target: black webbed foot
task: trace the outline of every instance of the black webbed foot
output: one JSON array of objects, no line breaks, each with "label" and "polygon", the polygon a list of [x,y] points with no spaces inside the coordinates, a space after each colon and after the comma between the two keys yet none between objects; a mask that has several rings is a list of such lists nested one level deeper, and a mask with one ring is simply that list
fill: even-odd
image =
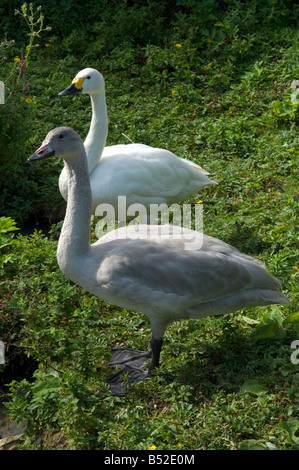
[{"label": "black webbed foot", "polygon": [[[114,367],[121,366],[122,368],[119,372],[110,378],[107,383],[113,395],[122,396],[127,393],[127,384],[144,380],[148,378],[148,374],[145,365],[146,361],[151,357],[151,351],[142,351],[130,349],[112,349],[112,357],[108,363],[108,365]],[[125,381],[121,378],[126,374],[126,378]]]},{"label": "black webbed foot", "polygon": [[[108,363],[108,365],[113,367],[122,366],[121,370],[107,381],[107,383],[113,395],[122,396],[127,393],[127,384],[144,380],[151,377],[153,369],[159,367],[159,362],[162,345],[162,338],[157,340],[152,336],[150,343],[150,350],[145,352],[143,351],[131,349],[119,349],[117,348],[112,350],[112,357]],[[151,357],[151,361],[147,373],[145,363]],[[121,380],[124,374],[127,374],[125,381]]]}]

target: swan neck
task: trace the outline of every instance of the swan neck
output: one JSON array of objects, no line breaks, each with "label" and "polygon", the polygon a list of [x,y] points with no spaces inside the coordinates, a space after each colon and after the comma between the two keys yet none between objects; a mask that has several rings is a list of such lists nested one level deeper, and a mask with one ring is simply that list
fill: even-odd
[{"label": "swan neck", "polygon": [[106,142],[108,131],[108,117],[105,93],[105,90],[100,93],[95,93],[91,95],[92,113],[92,118],[90,128],[84,144],[88,160],[88,169],[90,175],[98,163],[102,155]]},{"label": "swan neck", "polygon": [[83,150],[80,156],[71,163],[65,161],[65,167],[68,177],[68,196],[66,213],[58,246],[58,256],[62,261],[63,265],[67,265],[66,260],[75,258],[87,252],[90,245],[90,229],[91,207],[91,192],[85,152]]}]

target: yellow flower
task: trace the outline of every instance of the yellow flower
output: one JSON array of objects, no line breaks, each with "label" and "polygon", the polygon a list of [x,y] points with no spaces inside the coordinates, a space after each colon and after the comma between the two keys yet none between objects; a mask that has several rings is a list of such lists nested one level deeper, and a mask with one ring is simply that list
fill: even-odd
[{"label": "yellow flower", "polygon": [[27,103],[31,103],[32,101],[32,99],[30,98],[28,98],[24,101]]},{"label": "yellow flower", "polygon": [[179,48],[183,46],[182,45],[178,43],[174,45],[176,46],[175,47]]},{"label": "yellow flower", "polygon": [[181,445],[183,444],[179,443],[177,445],[178,448],[182,446]]},{"label": "yellow flower", "polygon": [[46,42],[45,47],[47,47],[51,46],[48,42],[47,44]]},{"label": "yellow flower", "polygon": [[167,71],[167,69],[165,69],[162,71],[162,75],[164,75]]},{"label": "yellow flower", "polygon": [[155,450],[157,447],[154,445],[151,446],[147,449],[151,450]]},{"label": "yellow flower", "polygon": [[88,303],[89,300],[87,296],[86,295],[83,297],[83,301],[86,303]]},{"label": "yellow flower", "polygon": [[25,2],[22,6],[22,9],[26,9],[27,8],[27,4]]},{"label": "yellow flower", "polygon": [[174,96],[176,94],[176,90],[172,90],[172,95]]},{"label": "yellow flower", "polygon": [[211,61],[208,65],[208,66],[212,66],[212,65]]},{"label": "yellow flower", "polygon": [[200,204],[203,203],[203,202],[204,201],[200,200],[196,202],[198,203],[196,204]]},{"label": "yellow flower", "polygon": [[17,56],[13,59],[15,60],[13,61],[20,62],[21,59]]}]

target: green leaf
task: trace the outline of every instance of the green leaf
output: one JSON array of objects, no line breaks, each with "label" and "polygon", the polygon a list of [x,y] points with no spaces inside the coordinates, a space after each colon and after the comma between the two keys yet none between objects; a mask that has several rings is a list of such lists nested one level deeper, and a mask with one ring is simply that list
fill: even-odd
[{"label": "green leaf", "polygon": [[266,387],[260,384],[254,379],[247,379],[249,380],[245,381],[241,388],[241,392],[250,393],[256,396],[258,396],[262,394],[269,392],[268,391]]},{"label": "green leaf", "polygon": [[294,443],[297,444],[299,444],[299,436],[298,438],[295,434],[299,428],[299,420],[296,418],[291,418],[286,422],[281,422],[281,427],[288,432],[290,440]]},{"label": "green leaf", "polygon": [[242,441],[239,445],[239,450],[265,450],[267,449],[266,445],[261,442],[262,441],[251,439],[250,439]]},{"label": "green leaf", "polygon": [[270,339],[280,339],[284,337],[286,333],[283,329],[280,328],[279,324],[275,321],[271,321],[266,324],[260,326],[255,329],[252,334],[253,335],[255,339],[261,340]]},{"label": "green leaf", "polygon": [[298,311],[294,313],[285,318],[283,322],[283,325],[292,324],[299,322],[299,311]]},{"label": "green leaf", "polygon": [[239,318],[240,318],[245,322],[248,324],[252,325],[254,324],[258,324],[259,322],[259,321],[243,315],[240,315]]},{"label": "green leaf", "polygon": [[60,381],[60,377],[54,377],[50,375],[46,376],[47,379],[37,383],[33,388],[33,393],[36,394],[41,395],[45,395],[52,391],[55,391],[61,387]]},{"label": "green leaf", "polygon": [[272,104],[273,110],[277,112],[278,111],[280,110],[282,106],[282,102],[278,100],[274,101]]},{"label": "green leaf", "polygon": [[20,229],[17,227],[16,226],[16,222],[12,219],[9,217],[0,217],[0,233],[5,233],[9,231],[18,230]]}]

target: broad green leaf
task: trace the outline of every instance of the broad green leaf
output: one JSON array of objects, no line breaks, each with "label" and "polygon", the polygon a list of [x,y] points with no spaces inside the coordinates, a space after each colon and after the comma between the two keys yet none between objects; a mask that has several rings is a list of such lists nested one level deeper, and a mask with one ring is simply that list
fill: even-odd
[{"label": "broad green leaf", "polygon": [[283,329],[281,329],[279,324],[275,321],[269,321],[269,323],[260,326],[255,329],[252,334],[253,334],[254,338],[259,340],[270,339],[275,339],[273,338],[279,339],[284,337],[286,333]]},{"label": "broad green leaf", "polygon": [[243,315],[240,315],[239,317],[248,324],[252,325],[255,324],[259,324],[259,321]]},{"label": "broad green leaf", "polygon": [[299,444],[299,437],[295,435],[296,433],[299,429],[299,420],[296,418],[291,418],[286,422],[281,422],[281,427],[288,432],[290,440],[296,444]]},{"label": "broad green leaf", "polygon": [[254,395],[258,396],[264,393],[267,393],[268,391],[266,387],[260,384],[254,379],[249,379],[242,385],[241,390],[241,392],[250,393]]},{"label": "broad green leaf", "polygon": [[281,109],[282,103],[281,101],[277,100],[273,102],[272,105],[274,110],[276,111]]},{"label": "broad green leaf", "polygon": [[267,449],[266,445],[261,442],[262,441],[251,439],[247,439],[249,440],[242,441],[239,445],[239,450],[265,450]]},{"label": "broad green leaf", "polygon": [[42,395],[47,394],[51,391],[56,390],[61,387],[60,379],[61,378],[57,377],[50,376],[48,379],[41,382],[38,382],[33,388],[33,393]]},{"label": "broad green leaf", "polygon": [[298,311],[294,313],[285,318],[284,322],[283,323],[284,325],[289,324],[293,324],[299,322],[299,311]]}]

